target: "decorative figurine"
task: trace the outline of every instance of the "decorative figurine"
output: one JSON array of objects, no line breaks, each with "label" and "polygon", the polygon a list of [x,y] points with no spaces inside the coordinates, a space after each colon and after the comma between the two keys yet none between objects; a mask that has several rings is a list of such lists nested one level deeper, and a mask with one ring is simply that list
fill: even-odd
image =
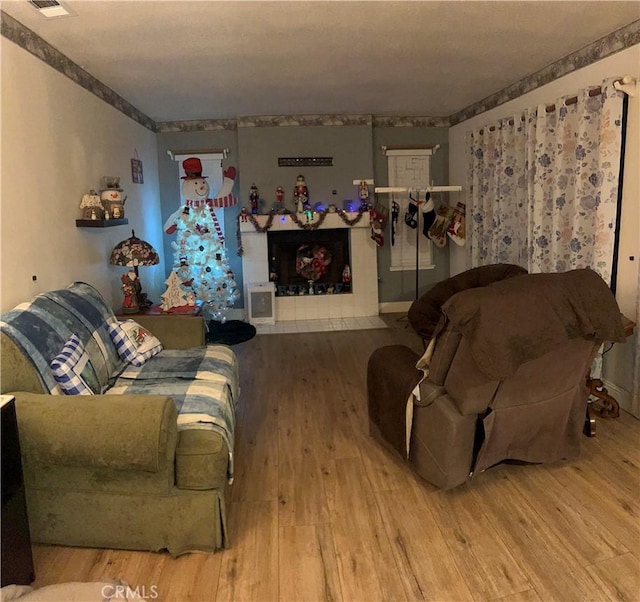
[{"label": "decorative figurine", "polygon": [[242,222],[247,222],[248,220],[248,211],[246,207],[242,207],[240,214],[240,218]]},{"label": "decorative figurine", "polygon": [[126,195],[123,199],[121,193],[123,189],[115,188],[102,189],[101,192],[100,197],[103,209],[102,214],[107,210],[113,219],[119,219],[124,217],[124,205],[127,199]]},{"label": "decorative figurine", "polygon": [[283,186],[278,186],[276,189],[276,201],[273,206],[272,210],[274,213],[281,214],[285,213],[284,198],[285,193]]},{"label": "decorative figurine", "polygon": [[251,212],[254,216],[258,214],[259,192],[257,187],[255,183],[253,183],[250,188],[249,198],[251,206]]},{"label": "decorative figurine", "polygon": [[359,185],[359,189],[358,194],[360,201],[360,208],[363,210],[367,210],[369,203],[369,189],[367,184],[365,180],[361,180]]},{"label": "decorative figurine", "polygon": [[308,208],[309,202],[309,194],[305,179],[303,175],[299,175],[297,178],[295,187],[294,192],[294,204],[295,204],[297,213],[302,213]]},{"label": "decorative figurine", "polygon": [[343,284],[351,283],[352,277],[350,268],[348,264],[345,264],[342,274],[342,280]]},{"label": "decorative figurine", "polygon": [[[87,194],[83,195],[80,207],[83,211],[83,219],[97,219],[103,214],[103,207],[99,196],[93,189]],[[92,218],[94,214],[96,214],[96,218]]]}]

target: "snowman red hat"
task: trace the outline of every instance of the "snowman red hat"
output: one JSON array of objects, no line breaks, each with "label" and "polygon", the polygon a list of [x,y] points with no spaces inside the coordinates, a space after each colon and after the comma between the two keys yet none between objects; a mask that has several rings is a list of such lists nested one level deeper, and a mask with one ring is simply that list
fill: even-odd
[{"label": "snowman red hat", "polygon": [[191,157],[184,160],[182,164],[186,175],[180,178],[184,180],[207,178],[208,176],[202,176],[203,169],[202,164],[200,159],[196,157]]}]

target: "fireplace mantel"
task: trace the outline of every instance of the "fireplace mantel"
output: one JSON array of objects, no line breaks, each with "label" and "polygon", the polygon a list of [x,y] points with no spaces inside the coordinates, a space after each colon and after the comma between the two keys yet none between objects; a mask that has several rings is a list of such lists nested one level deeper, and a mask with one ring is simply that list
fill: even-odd
[{"label": "fireplace mantel", "polygon": [[[359,221],[352,226],[344,222],[340,215],[336,213],[327,213],[322,224],[317,229],[358,228],[368,228],[370,225],[369,215],[365,213]],[[270,230],[276,231],[283,230],[291,230],[304,229],[299,227],[289,215],[275,215]],[[244,222],[240,220],[240,230],[244,233],[257,233],[253,224],[249,221]],[[269,220],[269,215],[255,215],[254,218],[263,229]],[[344,212],[348,219],[352,220],[357,218],[359,212]],[[317,213],[313,213],[313,218],[309,221],[309,225],[315,223],[319,218]],[[306,218],[304,214],[299,214],[298,219],[306,224]]]}]

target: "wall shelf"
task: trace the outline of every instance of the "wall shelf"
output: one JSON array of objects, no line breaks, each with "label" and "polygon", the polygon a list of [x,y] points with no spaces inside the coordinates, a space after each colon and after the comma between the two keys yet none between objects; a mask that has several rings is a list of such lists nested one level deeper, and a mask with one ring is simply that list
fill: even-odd
[{"label": "wall shelf", "polygon": [[99,228],[112,227],[116,226],[125,225],[129,223],[127,218],[122,218],[118,219],[111,219],[107,220],[97,219],[76,219],[76,227],[93,228]]}]

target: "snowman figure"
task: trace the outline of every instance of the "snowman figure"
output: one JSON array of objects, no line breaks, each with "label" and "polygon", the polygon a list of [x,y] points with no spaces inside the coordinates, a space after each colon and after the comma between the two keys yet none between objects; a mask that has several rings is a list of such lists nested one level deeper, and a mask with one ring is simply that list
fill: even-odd
[{"label": "snowman figure", "polygon": [[183,161],[183,168],[186,175],[181,177],[183,181],[182,186],[182,193],[185,201],[196,201],[205,202],[209,196],[210,188],[207,180],[207,176],[202,176],[203,167],[200,159],[196,157],[191,157]]},{"label": "snowman figure", "polygon": [[104,212],[109,214],[111,218],[118,219],[124,217],[124,205],[128,197],[122,197],[122,193],[123,189],[117,188],[107,188],[100,191],[100,198]]}]

